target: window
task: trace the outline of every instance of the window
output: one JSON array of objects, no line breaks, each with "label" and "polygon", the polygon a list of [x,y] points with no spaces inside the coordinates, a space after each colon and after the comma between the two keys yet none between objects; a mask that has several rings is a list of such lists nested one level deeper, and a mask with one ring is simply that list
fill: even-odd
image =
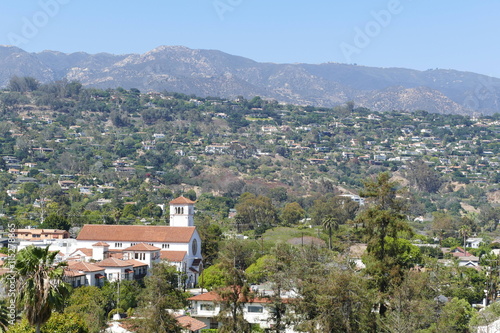
[{"label": "window", "polygon": [[263,307],[261,306],[248,306],[247,311],[250,313],[262,313],[263,311]]},{"label": "window", "polygon": [[169,248],[169,244],[162,244],[162,248],[164,249],[168,249]]},{"label": "window", "polygon": [[115,247],[118,247],[116,248],[121,247],[122,247],[122,243],[115,243]]},{"label": "window", "polygon": [[195,255],[197,254],[197,239],[194,239],[192,243],[192,254]]},{"label": "window", "polygon": [[200,306],[200,311],[213,311],[215,310],[215,306],[213,304],[207,303],[201,303]]}]

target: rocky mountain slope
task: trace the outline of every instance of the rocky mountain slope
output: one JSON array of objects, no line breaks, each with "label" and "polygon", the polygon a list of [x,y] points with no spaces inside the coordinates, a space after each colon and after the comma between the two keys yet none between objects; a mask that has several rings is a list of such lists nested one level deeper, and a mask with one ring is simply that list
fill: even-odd
[{"label": "rocky mountain slope", "polygon": [[55,51],[45,51],[38,53],[29,53],[13,46],[0,46],[0,86],[6,86],[11,76],[32,76],[43,82],[62,79],[77,80],[85,85],[106,88],[114,87],[137,88],[143,91],[172,91],[203,96],[216,96],[230,98],[238,96],[252,97],[257,95],[289,103],[330,107],[350,101],[373,110],[411,110],[423,109],[429,112],[471,114],[475,112],[489,114],[500,112],[500,79],[472,73],[449,70],[435,70],[421,71],[398,68],[378,68],[332,63],[318,64],[285,64],[263,63],[213,50],[195,50],[180,46],[162,46],[143,54],[114,55],[105,53],[89,54],[82,52],[67,54]]}]

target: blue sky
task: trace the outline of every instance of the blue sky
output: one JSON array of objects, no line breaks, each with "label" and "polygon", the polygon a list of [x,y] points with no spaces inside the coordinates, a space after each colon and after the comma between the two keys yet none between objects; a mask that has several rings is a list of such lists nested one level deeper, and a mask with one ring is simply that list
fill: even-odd
[{"label": "blue sky", "polygon": [[46,49],[67,52],[85,51],[90,53],[107,52],[118,54],[146,52],[160,45],[183,45],[191,48],[214,49],[264,62],[289,63],[301,62],[310,63],[335,62],[382,67],[402,67],[423,70],[434,68],[456,69],[500,77],[500,43],[496,33],[500,31],[500,2],[492,0],[477,1],[383,0],[358,0],[354,1],[318,0],[313,2],[276,0],[163,0],[136,1],[97,0],[3,0],[0,12],[1,29],[0,44],[16,45],[30,52],[38,52]]}]

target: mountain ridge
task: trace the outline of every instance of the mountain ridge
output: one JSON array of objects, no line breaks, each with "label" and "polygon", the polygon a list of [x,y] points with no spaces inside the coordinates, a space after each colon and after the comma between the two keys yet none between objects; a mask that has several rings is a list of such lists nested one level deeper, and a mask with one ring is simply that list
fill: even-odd
[{"label": "mountain ridge", "polygon": [[12,76],[32,76],[44,83],[63,79],[80,81],[83,85],[106,89],[120,86],[127,89],[136,88],[142,91],[174,91],[187,94],[233,98],[237,96],[252,97],[256,95],[286,103],[331,107],[353,100],[356,105],[379,111],[396,110],[412,111],[422,109],[432,112],[462,114],[492,114],[500,111],[500,79],[470,72],[440,69],[421,71],[397,67],[383,68],[352,65],[332,62],[319,64],[291,63],[281,64],[257,61],[216,50],[194,49],[183,46],[170,46],[162,45],[142,54],[133,53],[117,55],[105,52],[94,54],[83,52],[66,53],[48,50],[37,53],[29,53],[15,46],[0,46],[0,86],[5,87]]}]

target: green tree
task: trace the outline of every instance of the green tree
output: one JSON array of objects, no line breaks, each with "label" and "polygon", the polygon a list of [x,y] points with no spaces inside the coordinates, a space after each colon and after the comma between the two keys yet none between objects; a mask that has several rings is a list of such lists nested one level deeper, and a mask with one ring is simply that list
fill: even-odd
[{"label": "green tree", "polygon": [[261,283],[267,280],[269,273],[268,268],[270,262],[274,262],[272,255],[267,254],[263,256],[256,260],[256,262],[252,264],[245,270],[245,274],[249,283],[253,283],[256,284]]},{"label": "green tree", "polygon": [[204,269],[200,276],[199,281],[200,287],[210,290],[214,288],[221,287],[227,285],[223,271],[222,273],[222,268],[219,264],[215,264],[205,269]]},{"label": "green tree", "polygon": [[204,259],[204,265],[207,267],[213,264],[218,255],[219,251],[219,247],[220,243],[223,238],[223,233],[219,225],[215,223],[213,219],[207,215],[203,214],[202,216],[198,215],[195,216],[196,220],[195,221],[200,237],[202,241],[201,250],[202,256]]},{"label": "green tree", "polygon": [[323,219],[322,223],[322,227],[326,230],[328,231],[329,241],[329,249],[332,250],[332,240],[333,230],[338,230],[339,225],[339,221],[336,217],[332,216],[328,216]]},{"label": "green tree", "polygon": [[413,266],[419,259],[419,250],[408,241],[400,237],[405,236],[410,237],[413,233],[407,222],[403,210],[404,206],[396,195],[398,191],[398,184],[391,181],[389,173],[382,173],[374,180],[365,182],[365,189],[361,195],[371,199],[371,206],[365,210],[357,217],[356,222],[364,226],[364,235],[367,246],[367,253],[363,258],[366,268],[366,273],[370,275],[380,295],[379,312],[381,316],[385,316],[386,306],[385,302],[390,285],[402,280],[405,270]]},{"label": "green tree", "polygon": [[463,247],[465,250],[466,245],[466,241],[468,236],[470,235],[471,231],[470,227],[466,225],[464,225],[460,227],[459,231],[458,231],[461,236],[463,240]]},{"label": "green tree", "polygon": [[66,217],[65,217],[61,215],[54,214],[50,214],[43,222],[42,226],[45,228],[64,230],[68,231],[70,229],[71,225]]},{"label": "green tree", "polygon": [[313,224],[317,225],[321,225],[324,219],[329,216],[335,216],[337,219],[339,224],[345,224],[349,220],[354,219],[359,208],[359,204],[347,197],[335,196],[328,195],[320,198],[314,201],[314,205],[311,209],[311,219]]},{"label": "green tree", "polygon": [[175,310],[181,309],[187,305],[184,293],[179,289],[180,275],[175,266],[164,263],[160,263],[153,266],[151,274],[144,279],[145,287],[140,296],[138,313],[145,319],[139,320],[139,332],[144,333],[166,333],[181,332],[181,328],[176,320],[168,310],[171,309]]},{"label": "green tree", "polygon": [[222,323],[222,327],[218,330],[222,333],[251,333],[251,325],[244,319],[244,304],[252,297],[251,293],[244,270],[236,266],[229,256],[222,259],[221,268],[227,285],[216,289],[220,299],[221,310],[216,318],[220,322]]},{"label": "green tree", "polygon": [[69,298],[67,307],[65,308],[64,313],[67,314],[75,313],[81,316],[88,327],[89,333],[99,333],[102,329],[105,323],[106,317],[105,309],[106,305],[106,299],[101,289],[94,286],[83,286],[75,289]]},{"label": "green tree", "polygon": [[295,202],[291,202],[293,203],[287,203],[283,209],[281,213],[281,223],[285,226],[291,226],[297,224],[300,220],[304,218],[306,213],[299,203]]},{"label": "green tree", "polygon": [[418,190],[430,193],[436,193],[439,189],[443,181],[442,180],[440,174],[433,169],[422,160],[415,160],[415,161],[407,163],[406,176],[409,181],[411,185],[418,189]]},{"label": "green tree", "polygon": [[53,309],[62,309],[65,297],[69,294],[66,284],[63,282],[64,268],[64,263],[55,263],[56,251],[50,252],[49,247],[41,248],[31,245],[18,252],[15,259],[14,266],[14,275],[16,283],[16,303],[19,309],[24,311],[24,314],[30,324],[35,326],[36,333],[40,333],[41,325],[45,323],[51,317]]},{"label": "green tree", "polygon": [[237,216],[235,217],[242,225],[246,229],[255,230],[256,234],[262,234],[266,230],[277,224],[278,218],[277,212],[270,198],[263,196],[256,196],[250,193],[245,193],[240,196],[239,202],[236,206]]},{"label": "green tree", "polygon": [[[91,333],[87,328],[87,324],[78,314],[74,313],[59,313],[55,312],[51,317],[41,328],[41,333]],[[9,333],[35,333],[35,329],[31,326],[27,319],[24,319],[19,322],[9,327]]]}]

